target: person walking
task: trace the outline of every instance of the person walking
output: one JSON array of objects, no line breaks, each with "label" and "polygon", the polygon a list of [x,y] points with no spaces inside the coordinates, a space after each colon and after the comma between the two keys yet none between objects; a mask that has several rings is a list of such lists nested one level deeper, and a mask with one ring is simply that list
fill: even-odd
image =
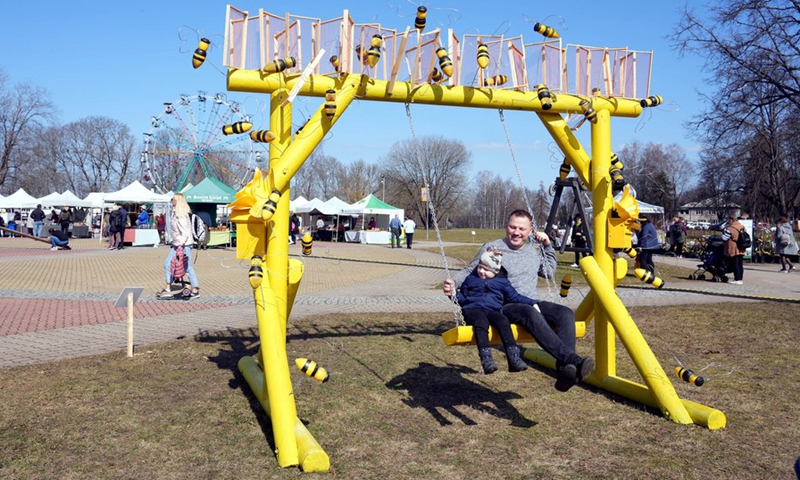
[{"label": "person walking", "polygon": [[649,220],[648,215],[640,215],[639,220],[641,227],[638,237],[638,250],[639,254],[637,258],[641,267],[652,274],[655,274],[655,268],[653,260],[653,255],[660,247],[660,242],[658,238],[658,233],[655,227]]},{"label": "person walking", "polygon": [[674,253],[676,257],[681,258],[687,236],[688,229],[682,218],[678,217],[674,217],[669,229],[669,236],[670,249],[669,251]]},{"label": "person walking", "polygon": [[43,224],[46,216],[39,203],[36,208],[31,212],[30,217],[33,221],[33,234],[36,238],[40,238],[42,235]]},{"label": "person walking", "polygon": [[744,228],[735,216],[731,215],[728,219],[728,224],[723,230],[722,238],[725,242],[723,250],[725,256],[728,262],[729,270],[733,272],[734,280],[727,282],[730,284],[739,285],[743,285],[743,256],[746,253],[738,248],[738,243],[739,237]]},{"label": "person walking", "polygon": [[[580,214],[576,214],[574,218],[571,236],[572,248],[578,248],[585,249],[587,245],[583,222]],[[575,250],[575,262],[570,266],[577,269],[580,259],[588,255],[587,252]]]},{"label": "person walking", "polygon": [[397,248],[402,248],[400,243],[401,239],[401,229],[403,228],[403,224],[399,218],[399,214],[396,214],[391,220],[389,225],[391,234],[390,241],[392,248],[395,248],[395,240],[396,242]]},{"label": "person walking", "polygon": [[798,254],[798,245],[795,239],[791,224],[786,216],[782,215],[776,223],[775,240],[774,238],[775,253],[779,254],[782,267],[780,273],[790,273],[795,270],[795,266],[791,262],[789,256],[793,256]]},{"label": "person walking", "polygon": [[403,224],[404,232],[405,230],[407,247],[409,249],[412,249],[413,237],[416,225],[411,216],[409,214]]},{"label": "person walking", "polygon": [[172,286],[173,280],[172,261],[176,255],[186,257],[185,273],[189,278],[191,289],[184,290],[183,297],[195,298],[199,296],[199,283],[193,267],[191,255],[194,244],[191,210],[183,194],[178,193],[173,196],[172,201],[173,206],[170,218],[170,232],[171,244],[170,251],[164,262],[166,282],[164,289],[158,294],[159,298],[173,298]]},{"label": "person walking", "polygon": [[63,207],[59,216],[59,221],[61,228],[62,232],[68,233],[70,224],[72,220],[72,215],[68,207]]},{"label": "person walking", "polygon": [[127,226],[129,222],[129,218],[128,213],[124,206],[120,205],[118,211],[117,238],[116,248],[120,250],[124,248],[125,236],[125,231]]}]

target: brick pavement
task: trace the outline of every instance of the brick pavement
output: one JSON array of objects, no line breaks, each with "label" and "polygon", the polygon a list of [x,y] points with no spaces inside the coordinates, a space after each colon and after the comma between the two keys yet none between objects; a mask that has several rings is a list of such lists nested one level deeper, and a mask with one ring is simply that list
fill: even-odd
[{"label": "brick pavement", "polygon": [[[135,307],[135,341],[138,351],[150,344],[227,329],[251,328],[255,326],[251,289],[246,281],[249,262],[236,260],[233,251],[223,249],[198,251],[195,265],[201,284],[201,297],[188,302],[156,300],[154,295],[163,285],[163,261],[167,253],[165,248],[138,247],[115,251],[107,251],[95,240],[76,240],[71,251],[50,252],[46,245],[23,239],[0,238],[0,368],[124,350],[127,336],[126,311],[111,307],[124,286],[144,286],[145,293]],[[426,247],[437,247],[434,242],[417,242],[415,249],[392,249],[386,246],[317,242],[312,257],[304,257],[305,271],[290,321],[333,312],[365,313],[374,312],[452,312],[452,306],[436,287],[446,278],[442,265],[441,253],[421,250]],[[744,286],[685,281],[682,287],[713,292],[731,291],[761,295],[800,297],[800,275],[783,275],[776,273],[777,265],[747,265]],[[732,299],[665,291],[644,287],[640,289],[618,289],[619,296],[630,306],[718,302]],[[575,285],[566,304],[574,308],[589,289]],[[697,260],[662,258],[657,260],[694,268]],[[539,288],[542,298],[560,301],[556,289]],[[290,247],[290,255],[300,256],[300,243]]]}]

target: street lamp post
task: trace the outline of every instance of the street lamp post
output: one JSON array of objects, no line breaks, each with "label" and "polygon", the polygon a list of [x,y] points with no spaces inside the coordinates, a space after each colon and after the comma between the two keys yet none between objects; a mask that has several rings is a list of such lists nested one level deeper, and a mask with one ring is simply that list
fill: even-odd
[{"label": "street lamp post", "polygon": [[385,177],[382,173],[380,177],[380,178],[382,186],[382,201],[385,202]]}]

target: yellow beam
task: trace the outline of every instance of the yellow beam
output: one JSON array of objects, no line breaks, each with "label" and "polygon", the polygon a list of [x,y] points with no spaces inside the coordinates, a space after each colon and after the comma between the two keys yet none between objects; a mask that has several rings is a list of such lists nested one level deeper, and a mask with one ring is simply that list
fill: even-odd
[{"label": "yellow beam", "polygon": [[[513,90],[425,84],[415,86],[407,82],[397,82],[392,85],[386,81],[366,78],[357,93],[360,100],[402,103],[413,103],[448,106],[544,112],[541,102],[535,92],[521,92]],[[301,76],[281,73],[266,74],[258,70],[245,70],[229,69],[227,87],[231,91],[236,91],[269,94],[279,89],[292,88]],[[638,100],[617,98],[592,97],[592,107],[597,111],[608,111],[613,116],[636,118],[641,114],[642,108]],[[340,90],[344,81],[355,74],[351,74],[343,78],[312,75],[299,91],[299,95],[323,97],[328,89]],[[582,112],[578,104],[583,98],[570,94],[559,94],[548,112],[565,114]]]}]

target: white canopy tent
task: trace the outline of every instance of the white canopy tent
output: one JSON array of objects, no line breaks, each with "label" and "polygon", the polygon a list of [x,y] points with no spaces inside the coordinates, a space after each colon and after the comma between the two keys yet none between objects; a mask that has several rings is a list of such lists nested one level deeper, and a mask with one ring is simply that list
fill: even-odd
[{"label": "white canopy tent", "polygon": [[290,201],[290,212],[296,212],[298,207],[302,206],[308,202],[308,200],[302,196],[300,196],[295,199]]},{"label": "white canopy tent", "polygon": [[84,201],[90,202],[93,208],[103,208],[105,201],[104,202],[105,193],[101,192],[92,192],[87,195]]},{"label": "white canopy tent", "polygon": [[63,193],[59,194],[55,192],[38,199],[38,202],[44,207],[61,207],[65,206],[70,207],[91,207],[93,203],[81,199],[68,190]]},{"label": "white canopy tent", "polygon": [[31,209],[36,207],[39,202],[36,198],[27,193],[24,189],[21,188],[14,193],[4,198],[0,199],[0,208],[13,209]]},{"label": "white canopy tent", "polygon": [[159,194],[147,188],[137,181],[134,182],[122,189],[115,192],[105,194],[104,199],[106,203],[167,203],[171,201],[171,195],[167,194]]}]

